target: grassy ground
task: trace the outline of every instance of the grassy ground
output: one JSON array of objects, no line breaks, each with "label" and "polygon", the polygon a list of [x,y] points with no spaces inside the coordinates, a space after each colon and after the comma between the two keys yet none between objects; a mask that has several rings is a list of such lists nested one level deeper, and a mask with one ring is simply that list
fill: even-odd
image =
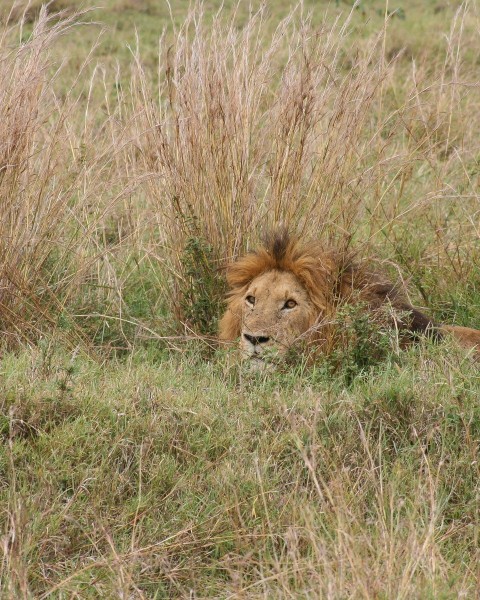
[{"label": "grassy ground", "polygon": [[419,349],[384,364],[346,386],[341,374],[327,377],[321,370],[294,371],[261,379],[237,379],[220,356],[205,362],[192,351],[169,357],[139,350],[122,362],[98,363],[62,352],[48,357],[38,349],[2,360],[3,442],[1,453],[1,495],[4,512],[2,587],[9,597],[78,597],[233,598],[256,597],[472,598],[478,592],[478,438],[480,434],[479,379],[475,364],[444,347]]},{"label": "grassy ground", "polygon": [[[220,351],[211,341],[225,288],[221,266],[257,240],[263,225],[286,221],[296,230],[351,250],[405,280],[414,302],[441,321],[480,327],[478,214],[480,98],[477,57],[478,8],[454,2],[360,2],[349,17],[352,2],[306,2],[314,13],[310,22],[279,0],[255,18],[241,2],[232,21],[230,1],[218,21],[214,16],[220,2],[205,3],[204,17],[188,16],[188,2],[161,3],[148,0],[107,0],[103,7],[69,21],[45,20],[34,0],[21,27],[17,7],[0,35],[0,323],[2,333],[0,367],[0,596],[13,598],[476,598],[479,590],[479,503],[480,383],[477,363],[447,341],[436,346],[425,342],[400,354],[365,323],[359,340],[313,367],[300,359],[285,370],[264,376],[245,373],[229,351]],[[69,19],[78,2],[58,0],[51,4]]]}]

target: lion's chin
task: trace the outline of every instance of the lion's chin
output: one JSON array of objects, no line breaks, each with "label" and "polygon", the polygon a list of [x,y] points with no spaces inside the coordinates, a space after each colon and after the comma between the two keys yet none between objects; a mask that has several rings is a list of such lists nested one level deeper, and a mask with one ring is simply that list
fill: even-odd
[{"label": "lion's chin", "polygon": [[260,373],[265,372],[271,369],[273,365],[269,364],[268,362],[261,358],[256,356],[249,356],[243,363],[249,372],[256,373]]},{"label": "lion's chin", "polygon": [[264,358],[258,355],[254,354],[255,355],[249,355],[244,357],[242,364],[245,369],[252,373],[262,373],[274,371],[277,367],[277,361],[274,361],[268,358]]}]

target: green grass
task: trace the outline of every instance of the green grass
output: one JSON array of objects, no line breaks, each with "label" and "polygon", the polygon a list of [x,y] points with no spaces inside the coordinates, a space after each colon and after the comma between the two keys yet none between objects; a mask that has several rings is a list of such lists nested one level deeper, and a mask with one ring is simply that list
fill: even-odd
[{"label": "green grass", "polygon": [[318,598],[334,591],[336,597],[458,597],[458,593],[472,594],[476,588],[475,563],[478,558],[478,439],[480,434],[479,379],[476,367],[467,359],[442,347],[420,349],[404,354],[400,364],[385,362],[373,372],[360,373],[347,390],[340,375],[327,377],[316,369],[237,380],[221,356],[207,363],[193,353],[165,356],[160,362],[141,350],[122,361],[99,365],[87,359],[58,352],[47,358],[37,351],[4,358],[1,363],[2,428],[1,475],[2,528],[10,543],[5,557],[10,569],[2,571],[2,588],[20,596],[22,580],[35,598],[58,589],[52,597],[116,597],[131,593],[160,598],[186,597],[193,588],[197,597],[236,597],[250,590],[251,597],[285,597],[311,594]]},{"label": "green grass", "polygon": [[[171,3],[171,10],[166,2],[154,0],[105,0],[99,8],[91,8],[82,20],[92,24],[80,28],[62,41],[55,54],[63,58],[68,57],[68,69],[75,72],[92,46],[100,36],[100,45],[95,55],[104,65],[113,66],[118,62],[125,66],[131,62],[131,49],[135,49],[138,39],[142,53],[142,59],[148,68],[156,69],[158,40],[165,28],[169,34],[172,23],[178,28],[182,25],[190,4],[189,0],[181,0]],[[425,56],[426,42],[429,53],[434,50],[443,54],[443,37],[460,2],[443,3],[435,1],[400,0],[396,2],[389,2],[389,13],[392,17],[391,30],[387,44],[387,54],[391,56],[402,49],[406,62],[414,58],[418,60]],[[386,2],[380,0],[361,1],[353,14],[352,30],[356,39],[364,39],[380,29],[384,22]],[[339,17],[345,17],[352,8],[353,2],[349,0],[308,0],[303,3],[305,12],[312,11],[314,24],[320,24],[326,18],[329,23]],[[223,6],[225,12],[235,11],[238,16],[238,26],[243,25],[250,13],[250,5],[255,12],[262,4],[257,0],[251,3],[243,2],[213,0],[203,3],[208,20]],[[268,3],[269,27],[272,33],[278,23],[288,15],[294,4],[286,0],[275,0]],[[52,9],[71,11],[79,8],[79,3],[72,0],[57,0],[52,3]],[[41,2],[33,0],[31,14],[35,15]],[[30,33],[31,27],[27,22],[24,38]],[[81,8],[95,7],[95,4],[82,3]]]}]

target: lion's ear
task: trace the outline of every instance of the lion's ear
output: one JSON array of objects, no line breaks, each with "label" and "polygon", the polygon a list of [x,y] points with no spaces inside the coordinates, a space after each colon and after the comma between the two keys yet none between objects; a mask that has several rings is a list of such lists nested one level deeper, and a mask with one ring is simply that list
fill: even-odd
[{"label": "lion's ear", "polygon": [[227,270],[227,281],[231,290],[237,290],[246,286],[259,275],[265,271],[273,267],[273,261],[271,256],[264,250],[260,250],[246,255],[230,265]]},{"label": "lion's ear", "polygon": [[228,285],[231,290],[235,290],[243,287],[249,284],[253,278],[250,270],[246,262],[246,257],[245,257],[232,264],[227,268],[227,274],[226,274]]}]

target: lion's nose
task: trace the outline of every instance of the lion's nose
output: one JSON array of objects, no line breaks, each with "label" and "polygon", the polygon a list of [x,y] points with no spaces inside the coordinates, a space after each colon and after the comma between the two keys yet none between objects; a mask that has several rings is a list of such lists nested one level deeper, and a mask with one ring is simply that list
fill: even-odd
[{"label": "lion's nose", "polygon": [[244,333],[244,338],[248,341],[253,345],[255,346],[267,343],[268,342],[270,338],[269,337],[261,336],[255,336],[249,335]]}]

